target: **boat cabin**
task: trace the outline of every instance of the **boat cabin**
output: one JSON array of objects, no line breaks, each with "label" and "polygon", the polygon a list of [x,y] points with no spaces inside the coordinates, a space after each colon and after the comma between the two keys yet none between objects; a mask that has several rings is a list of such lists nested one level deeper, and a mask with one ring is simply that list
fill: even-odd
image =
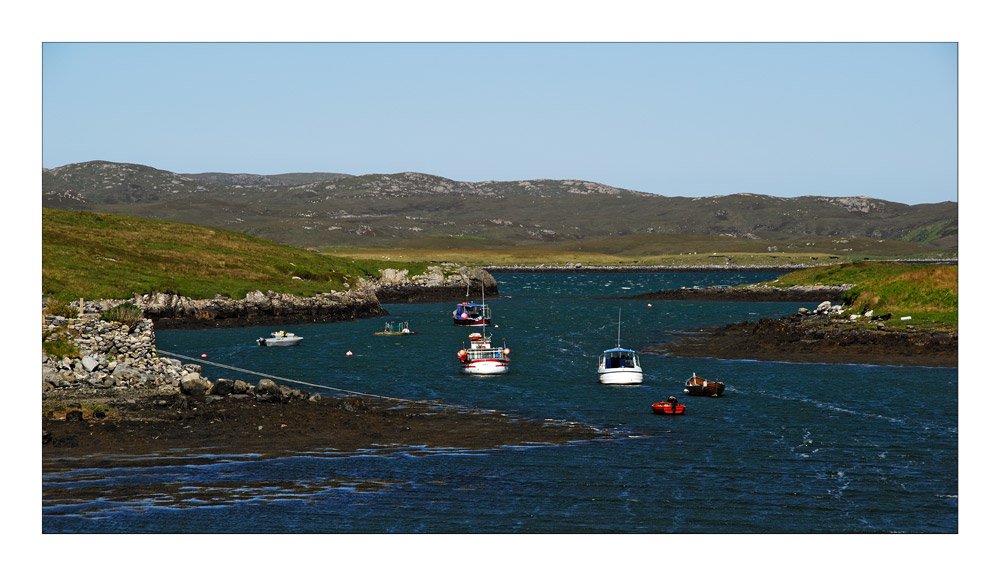
[{"label": "boat cabin", "polygon": [[483,316],[484,312],[484,305],[475,303],[466,303],[464,302],[457,305],[457,308],[455,312],[455,317],[460,317],[464,314],[469,318],[478,318]]},{"label": "boat cabin", "polygon": [[606,369],[625,368],[639,368],[639,362],[637,354],[633,350],[625,349],[614,349],[607,350],[600,356],[599,367]]}]

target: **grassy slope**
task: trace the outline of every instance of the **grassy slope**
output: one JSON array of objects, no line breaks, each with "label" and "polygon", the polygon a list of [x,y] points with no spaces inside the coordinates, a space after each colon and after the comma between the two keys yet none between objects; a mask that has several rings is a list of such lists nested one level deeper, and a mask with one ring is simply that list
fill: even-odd
[{"label": "grassy slope", "polygon": [[[958,266],[863,262],[836,266],[820,267],[797,271],[781,276],[772,284],[782,286],[817,284],[856,284],[855,288],[848,293],[846,299],[851,305],[851,311],[858,314],[871,309],[875,315],[893,314],[893,319],[886,325],[893,327],[905,325],[952,330],[958,330]],[[904,316],[911,316],[911,320],[901,321]]]},{"label": "grassy slope", "polygon": [[929,255],[927,247],[916,243],[864,238],[843,239],[811,237],[780,241],[739,239],[716,235],[664,234],[631,234],[598,240],[524,244],[504,243],[473,236],[434,236],[402,241],[391,247],[322,247],[323,252],[367,258],[377,257],[399,261],[448,261],[474,265],[564,265],[568,264],[697,266],[710,265],[816,265],[865,259],[916,258]]},{"label": "grassy slope", "polygon": [[308,296],[332,290],[343,290],[352,277],[377,274],[382,264],[321,255],[242,234],[193,225],[118,215],[43,209],[42,243],[43,293],[64,300],[74,300],[78,298],[130,298],[134,293],[171,292],[204,299],[217,294],[240,299],[253,290],[265,290]]}]

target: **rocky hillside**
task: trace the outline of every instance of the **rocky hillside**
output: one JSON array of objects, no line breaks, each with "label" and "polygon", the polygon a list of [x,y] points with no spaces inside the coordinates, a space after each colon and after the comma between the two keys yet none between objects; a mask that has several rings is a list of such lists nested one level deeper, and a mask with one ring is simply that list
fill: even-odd
[{"label": "rocky hillside", "polygon": [[743,239],[781,240],[806,236],[908,240],[941,250],[957,249],[958,210],[955,201],[913,206],[871,198],[806,196],[790,198],[743,194],[698,198],[659,195],[576,180],[538,180],[499,182],[459,182],[432,175],[413,173],[353,176],[333,173],[304,173],[267,176],[242,174],[179,174],[139,165],[94,161],[43,171],[43,207],[126,214],[218,227],[298,246],[396,245],[404,241],[438,235],[470,235],[501,243],[548,243],[571,240],[597,240],[632,234],[711,234]]}]

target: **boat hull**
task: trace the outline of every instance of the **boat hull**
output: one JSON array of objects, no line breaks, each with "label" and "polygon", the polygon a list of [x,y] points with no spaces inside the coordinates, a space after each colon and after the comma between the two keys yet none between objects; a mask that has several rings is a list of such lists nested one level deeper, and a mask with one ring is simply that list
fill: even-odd
[{"label": "boat hull", "polygon": [[296,337],[294,338],[282,338],[278,339],[272,338],[264,338],[258,339],[258,345],[262,346],[277,347],[297,346],[303,339],[302,337]]},{"label": "boat hull", "polygon": [[599,380],[601,384],[614,385],[637,385],[643,383],[643,375],[641,370],[627,369],[611,369],[599,372]]},{"label": "boat hull", "polygon": [[722,382],[718,382],[699,377],[688,378],[685,384],[684,392],[692,396],[700,396],[717,397],[722,396],[725,390],[725,384]]},{"label": "boat hull", "polygon": [[483,375],[504,374],[509,373],[509,361],[505,360],[485,359],[468,362],[461,362],[460,372],[464,374]]},{"label": "boat hull", "polygon": [[490,324],[490,318],[480,319],[477,320],[469,319],[454,318],[454,324],[464,326],[486,326]]},{"label": "boat hull", "polygon": [[670,415],[683,415],[686,409],[685,405],[679,404],[673,405],[669,402],[659,402],[652,405],[652,411],[657,414]]}]

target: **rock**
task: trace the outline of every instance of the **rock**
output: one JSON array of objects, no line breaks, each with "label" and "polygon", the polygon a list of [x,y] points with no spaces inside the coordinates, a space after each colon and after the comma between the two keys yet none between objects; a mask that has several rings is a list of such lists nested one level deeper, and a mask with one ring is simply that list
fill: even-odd
[{"label": "rock", "polygon": [[226,396],[232,394],[234,391],[234,381],[227,379],[217,379],[213,384],[211,390],[211,395],[222,396]]},{"label": "rock", "polygon": [[95,358],[91,356],[85,356],[81,361],[83,368],[89,372],[94,371],[99,365],[99,361]]},{"label": "rock", "polygon": [[78,410],[71,410],[66,413],[65,420],[68,421],[82,421],[84,420],[82,411]]},{"label": "rock", "polygon": [[273,401],[280,402],[282,399],[282,390],[275,382],[269,379],[261,379],[254,390],[255,395],[262,401]]},{"label": "rock", "polygon": [[209,383],[201,378],[199,374],[193,373],[185,376],[181,379],[179,387],[182,394],[193,396],[203,396],[209,392],[210,388]]}]

